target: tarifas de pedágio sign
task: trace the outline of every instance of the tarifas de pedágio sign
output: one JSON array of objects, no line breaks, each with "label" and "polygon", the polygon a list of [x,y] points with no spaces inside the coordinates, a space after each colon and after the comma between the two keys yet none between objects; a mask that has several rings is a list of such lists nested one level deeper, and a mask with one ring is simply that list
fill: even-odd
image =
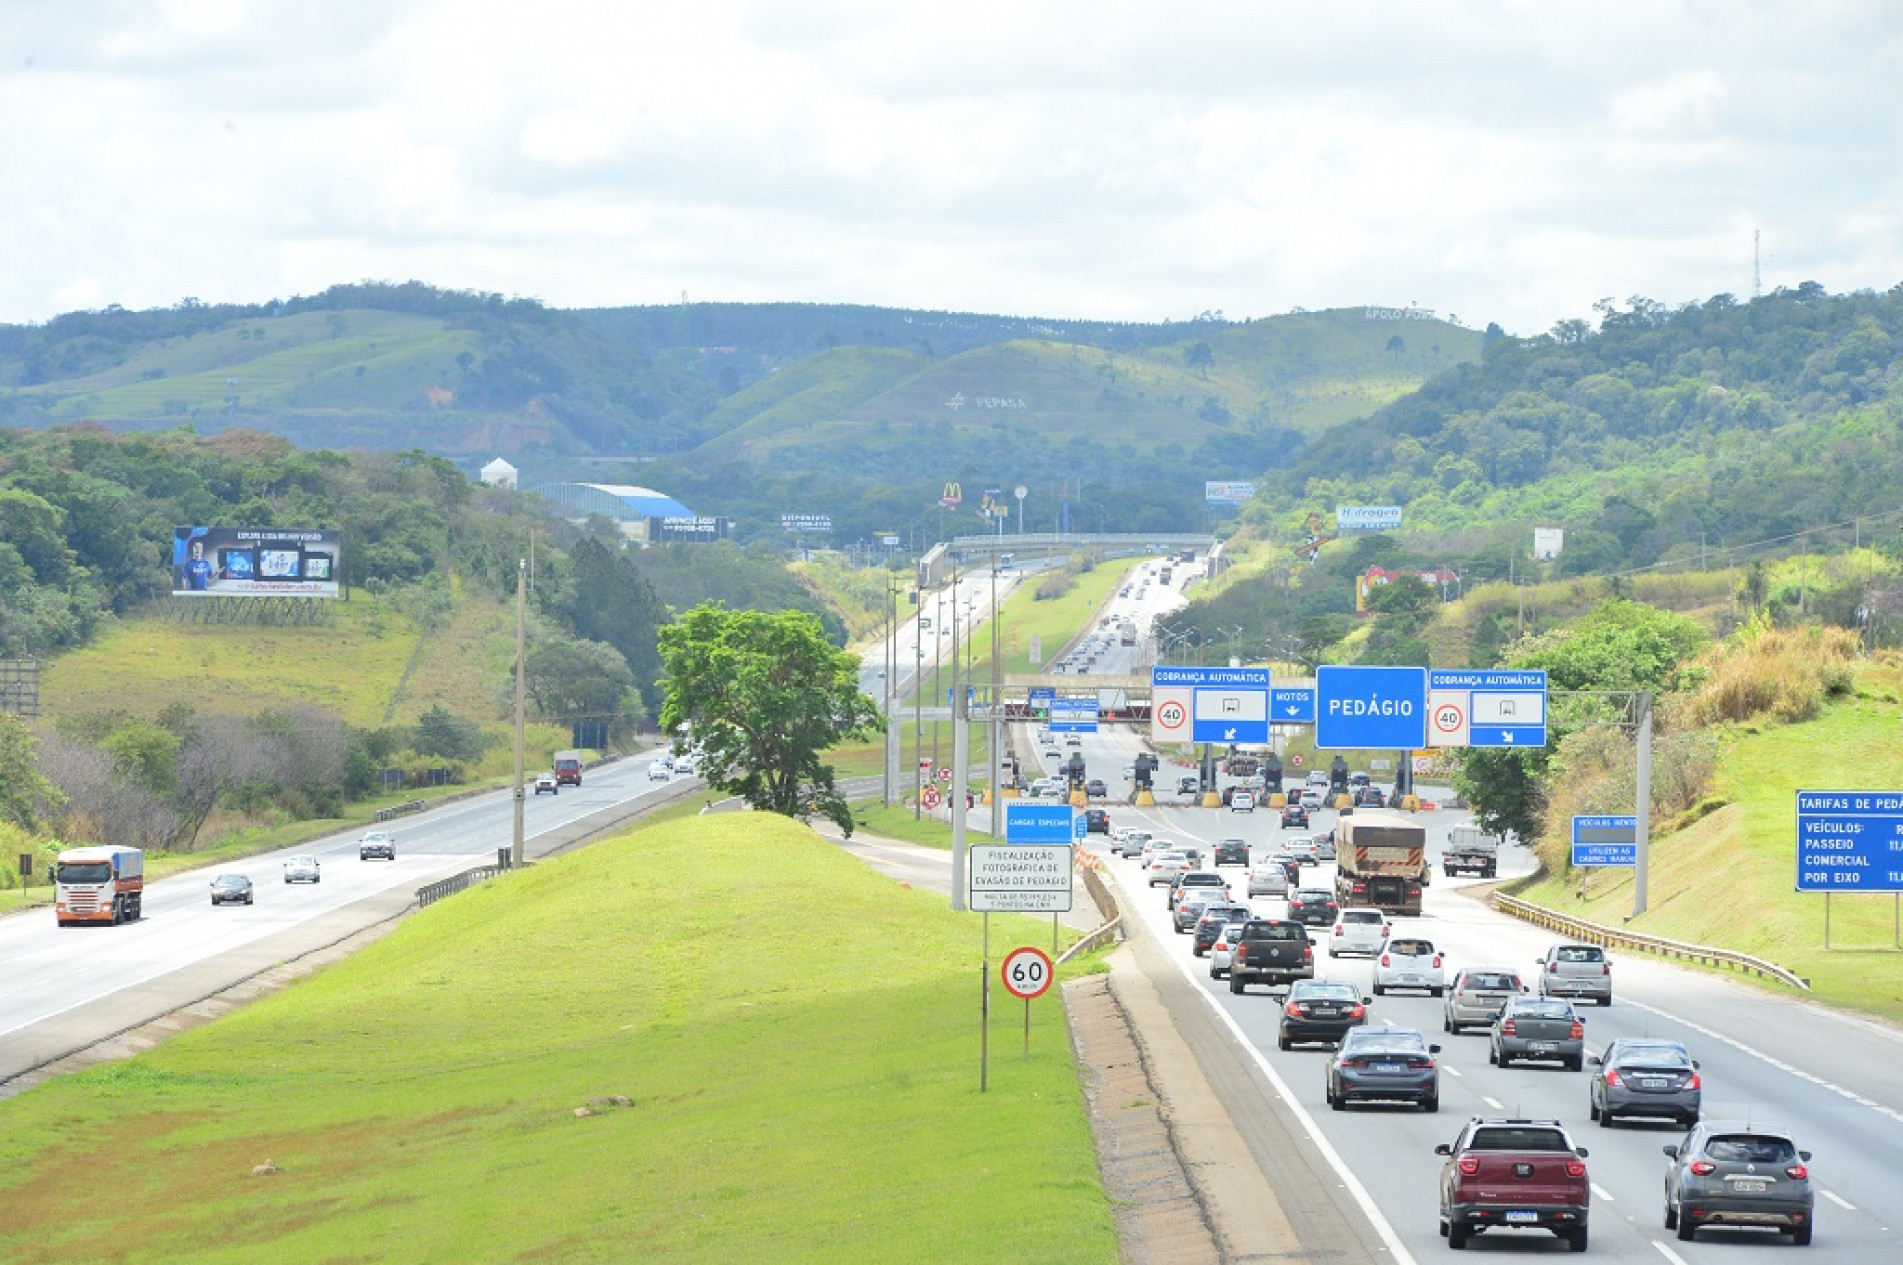
[{"label": "tarifas de ped\u00e1gio sign", "polygon": [[1797,891],[1903,892],[1903,792],[1812,792],[1797,792],[1796,835]]}]

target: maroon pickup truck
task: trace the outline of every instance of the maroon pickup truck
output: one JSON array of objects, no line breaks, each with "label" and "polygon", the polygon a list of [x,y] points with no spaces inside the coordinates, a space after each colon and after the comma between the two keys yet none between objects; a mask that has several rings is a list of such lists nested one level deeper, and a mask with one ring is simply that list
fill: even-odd
[{"label": "maroon pickup truck", "polygon": [[1477,1118],[1470,1120],[1454,1143],[1437,1146],[1434,1153],[1448,1157],[1442,1169],[1440,1192],[1440,1231],[1452,1249],[1464,1249],[1473,1235],[1495,1229],[1539,1229],[1554,1233],[1578,1253],[1587,1249],[1590,1185],[1585,1163],[1587,1150],[1576,1147],[1558,1120]]}]

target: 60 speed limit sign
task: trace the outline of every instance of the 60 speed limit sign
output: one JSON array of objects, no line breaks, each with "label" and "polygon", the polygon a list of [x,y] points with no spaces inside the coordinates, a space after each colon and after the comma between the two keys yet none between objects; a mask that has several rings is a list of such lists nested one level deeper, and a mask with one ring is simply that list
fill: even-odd
[{"label": "60 speed limit sign", "polygon": [[1003,959],[1001,973],[1004,988],[1014,996],[1028,1001],[1040,996],[1049,988],[1054,977],[1053,965],[1049,956],[1038,948],[1026,946],[1014,950]]}]

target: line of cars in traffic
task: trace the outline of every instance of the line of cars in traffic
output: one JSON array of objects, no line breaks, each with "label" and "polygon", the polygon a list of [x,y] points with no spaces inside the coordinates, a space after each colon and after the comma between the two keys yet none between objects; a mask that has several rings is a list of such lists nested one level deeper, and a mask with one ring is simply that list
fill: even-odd
[{"label": "line of cars in traffic", "polygon": [[[1486,1029],[1489,1065],[1541,1063],[1587,1072],[1588,1120],[1605,1129],[1619,1121],[1662,1120],[1688,1130],[1682,1141],[1667,1146],[1662,1222],[1685,1241],[1705,1227],[1775,1229],[1800,1245],[1812,1241],[1815,1201],[1806,1152],[1790,1131],[1756,1120],[1712,1121],[1702,1116],[1703,1083],[1699,1063],[1681,1041],[1656,1037],[1617,1037],[1594,1054],[1586,1046],[1582,1004],[1612,1005],[1612,965],[1601,945],[1569,942],[1554,943],[1527,971],[1485,962],[1453,969],[1432,939],[1377,909],[1339,909],[1329,889],[1302,887],[1287,846],[1249,866],[1248,895],[1275,894],[1284,899],[1283,917],[1266,917],[1235,895],[1218,869],[1201,869],[1199,853],[1138,830],[1113,835],[1112,851],[1137,860],[1148,887],[1165,884],[1172,925],[1235,995],[1258,983],[1280,991],[1277,1048],[1320,1045],[1331,1055],[1323,1070],[1323,1100],[1336,1112],[1360,1102],[1410,1102],[1427,1112],[1439,1111],[1441,1046],[1418,1029],[1373,1020],[1374,996],[1410,989],[1441,1000],[1444,1032]],[[1580,1196],[1585,1155],[1556,1120],[1475,1121],[1462,1131],[1469,1148],[1444,1147],[1440,1233],[1457,1249],[1484,1231],[1518,1228],[1548,1231],[1584,1251],[1590,1193]],[[1470,1152],[1512,1132],[1556,1130],[1565,1137],[1566,1179],[1555,1191],[1469,1180],[1485,1169]],[[1363,996],[1355,983],[1316,977],[1316,925],[1329,928],[1328,957],[1361,954],[1372,958],[1372,996]],[[1239,840],[1224,840],[1213,849],[1219,864],[1236,861]],[[1515,1158],[1528,1174],[1541,1170],[1535,1160]],[[1485,1122],[1504,1126],[1497,1136],[1476,1128]]]},{"label": "line of cars in traffic", "polygon": [[[210,902],[214,907],[226,904],[252,905],[255,901],[255,885],[250,877],[241,873],[227,872],[213,877],[210,881]],[[322,864],[315,855],[296,855],[282,862],[281,872],[284,884],[319,884],[322,880]],[[396,837],[393,832],[378,829],[365,832],[359,839],[359,860],[364,861],[380,859],[394,862],[397,858]]]}]

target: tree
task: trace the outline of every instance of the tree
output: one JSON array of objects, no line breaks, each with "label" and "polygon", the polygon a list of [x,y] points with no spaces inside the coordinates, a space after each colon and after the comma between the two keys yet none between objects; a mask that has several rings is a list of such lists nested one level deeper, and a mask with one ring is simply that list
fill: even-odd
[{"label": "tree", "polygon": [[833,769],[819,760],[821,753],[841,742],[867,739],[878,733],[879,715],[875,703],[858,689],[858,659],[826,642],[818,619],[802,612],[767,613],[707,603],[695,607],[659,634],[666,692],[660,720],[666,733],[689,734],[702,753],[700,775],[718,790],[744,798],[754,809],[805,819],[816,812],[833,820],[849,835],[853,827],[849,805],[835,785]]},{"label": "tree", "polygon": [[34,734],[24,723],[9,715],[0,712],[0,821],[8,821],[28,829],[36,828],[41,810],[59,806],[63,799],[62,795],[42,773],[37,762],[38,742]]},{"label": "tree", "polygon": [[478,722],[459,716],[437,703],[421,715],[415,729],[414,748],[420,754],[468,763],[478,760],[490,745]]},{"label": "tree", "polygon": [[1198,341],[1185,348],[1183,355],[1186,368],[1197,370],[1205,379],[1214,363],[1213,350],[1207,342]]}]

